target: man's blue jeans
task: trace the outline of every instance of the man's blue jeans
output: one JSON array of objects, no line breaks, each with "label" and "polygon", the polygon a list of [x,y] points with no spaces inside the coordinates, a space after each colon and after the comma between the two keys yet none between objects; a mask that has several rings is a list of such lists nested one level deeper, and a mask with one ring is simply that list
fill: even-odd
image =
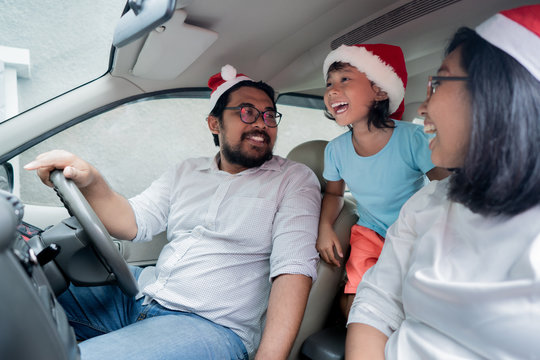
[{"label": "man's blue jeans", "polygon": [[[241,340],[233,331],[194,314],[166,309],[154,301],[147,305],[143,305],[144,297],[138,300],[125,296],[117,286],[79,287],[70,286],[70,288],[57,298],[65,310],[70,323],[74,327],[78,340],[86,340],[79,344],[82,359],[148,360],[157,359],[248,359],[248,354]],[[136,279],[140,275],[141,268],[131,267]]]}]

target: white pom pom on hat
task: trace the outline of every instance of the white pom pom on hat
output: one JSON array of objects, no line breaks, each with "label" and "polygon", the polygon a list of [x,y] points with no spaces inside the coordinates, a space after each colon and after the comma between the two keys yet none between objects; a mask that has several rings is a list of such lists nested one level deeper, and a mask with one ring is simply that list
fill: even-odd
[{"label": "white pom pom on hat", "polygon": [[223,66],[220,72],[210,77],[208,81],[208,85],[212,90],[210,98],[210,109],[213,109],[221,96],[229,89],[233,86],[242,81],[253,81],[252,79],[243,74],[237,74],[237,70],[231,65],[227,64],[228,65]]},{"label": "white pom pom on hat", "polygon": [[220,73],[223,80],[228,81],[233,79],[236,78],[237,73],[236,69],[232,66],[228,64],[224,66],[223,66]]}]

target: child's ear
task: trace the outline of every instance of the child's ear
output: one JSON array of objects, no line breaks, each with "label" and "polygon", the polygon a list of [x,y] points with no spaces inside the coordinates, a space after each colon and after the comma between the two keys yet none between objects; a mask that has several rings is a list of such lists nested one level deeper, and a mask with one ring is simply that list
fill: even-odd
[{"label": "child's ear", "polygon": [[220,130],[219,125],[219,121],[217,117],[210,115],[207,118],[207,120],[208,126],[212,134],[219,134]]},{"label": "child's ear", "polygon": [[376,85],[372,85],[372,87],[376,95],[375,94],[375,99],[376,101],[380,101],[388,99],[388,96],[387,92],[382,90],[381,88]]}]

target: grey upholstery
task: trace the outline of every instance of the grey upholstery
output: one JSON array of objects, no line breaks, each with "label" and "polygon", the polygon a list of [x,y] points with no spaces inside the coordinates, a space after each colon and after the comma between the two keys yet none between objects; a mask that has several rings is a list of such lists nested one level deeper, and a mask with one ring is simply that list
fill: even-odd
[{"label": "grey upholstery", "polygon": [[[312,287],[300,329],[288,359],[295,360],[300,358],[300,350],[302,345],[306,338],[322,329],[330,312],[332,304],[344,272],[344,262],[339,269],[322,261],[318,264],[317,274],[318,278]],[[288,154],[287,158],[305,164],[313,170],[319,179],[321,186],[321,190],[324,191],[326,183],[322,176],[324,164],[324,150],[328,141],[319,140],[315,140],[301,144],[296,147]],[[344,252],[347,253],[349,245],[350,232],[351,226],[355,224],[358,218],[356,214],[355,205],[353,201],[346,198],[344,206],[335,223],[334,228],[339,238]]]},{"label": "grey upholstery", "polygon": [[311,169],[313,170],[319,181],[321,186],[321,192],[325,193],[326,181],[323,177],[324,163],[324,151],[328,142],[325,140],[313,140],[301,144],[292,149],[287,156],[288,159],[307,165]]},{"label": "grey upholstery", "polygon": [[149,242],[135,243],[131,241],[119,240],[115,240],[123,257],[125,258],[128,264],[136,266],[146,266],[155,264],[163,247],[167,244],[166,232],[163,232],[153,237],[153,240]]},{"label": "grey upholstery", "polygon": [[301,349],[301,353],[303,357],[312,360],[343,360],[345,356],[346,327],[342,325],[326,328],[308,337],[304,342]]}]

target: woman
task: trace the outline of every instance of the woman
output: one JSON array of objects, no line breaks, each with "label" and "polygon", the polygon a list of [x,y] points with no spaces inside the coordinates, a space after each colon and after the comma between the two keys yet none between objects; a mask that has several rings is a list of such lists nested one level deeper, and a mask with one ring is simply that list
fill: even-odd
[{"label": "woman", "polygon": [[448,179],[431,183],[412,197],[404,206],[396,223],[388,230],[386,242],[378,263],[366,273],[359,287],[349,316],[346,350],[347,359],[367,358],[412,359],[536,358],[540,353],[540,188],[540,30],[540,4],[498,13],[474,30],[463,28],[457,32],[447,50],[447,55],[436,76],[430,78],[427,98],[418,111],[425,116],[426,131],[437,134],[430,144],[433,164],[455,171]]}]

